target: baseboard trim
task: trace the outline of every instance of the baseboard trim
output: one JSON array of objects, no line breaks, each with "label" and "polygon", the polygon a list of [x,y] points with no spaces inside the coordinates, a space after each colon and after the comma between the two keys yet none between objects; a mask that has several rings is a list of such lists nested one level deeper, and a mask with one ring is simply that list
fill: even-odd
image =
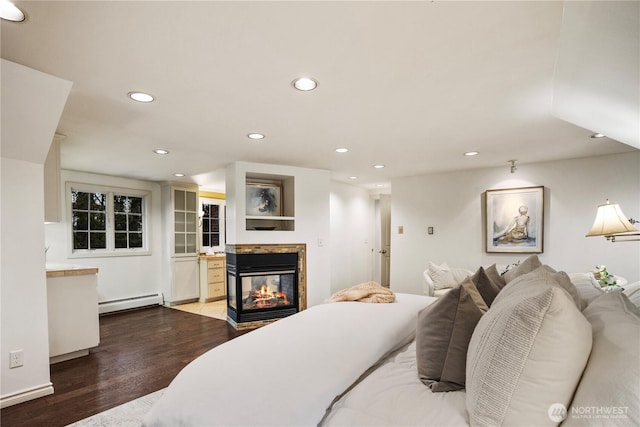
[{"label": "baseboard trim", "polygon": [[54,393],[53,383],[49,383],[32,389],[26,390],[0,398],[0,408],[4,408],[28,401],[38,398],[46,396]]},{"label": "baseboard trim", "polygon": [[163,298],[162,294],[154,294],[152,295],[148,295],[112,301],[100,302],[99,305],[99,314],[104,314],[113,312],[154,305],[163,305]]}]

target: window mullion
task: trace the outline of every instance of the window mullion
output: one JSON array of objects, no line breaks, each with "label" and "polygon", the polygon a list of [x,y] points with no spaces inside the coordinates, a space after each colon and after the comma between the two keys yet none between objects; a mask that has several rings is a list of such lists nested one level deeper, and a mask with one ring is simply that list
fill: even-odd
[{"label": "window mullion", "polygon": [[111,252],[115,251],[115,229],[114,225],[115,221],[114,216],[114,193],[110,191],[107,194],[107,207],[106,220],[107,246],[107,250]]}]

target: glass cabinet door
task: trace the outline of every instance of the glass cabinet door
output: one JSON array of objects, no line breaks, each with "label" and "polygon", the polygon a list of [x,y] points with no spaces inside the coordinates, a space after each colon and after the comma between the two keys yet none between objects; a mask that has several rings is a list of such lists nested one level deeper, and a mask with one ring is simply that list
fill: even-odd
[{"label": "glass cabinet door", "polygon": [[174,254],[193,254],[197,253],[197,196],[196,192],[174,189]]}]

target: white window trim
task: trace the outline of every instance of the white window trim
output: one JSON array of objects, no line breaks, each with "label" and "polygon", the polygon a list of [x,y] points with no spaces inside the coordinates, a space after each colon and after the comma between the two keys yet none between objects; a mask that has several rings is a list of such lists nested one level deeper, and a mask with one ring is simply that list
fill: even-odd
[{"label": "white window trim", "polygon": [[[224,252],[226,243],[225,238],[226,234],[225,232],[226,223],[225,218],[226,200],[213,198],[199,197],[199,204],[200,208],[199,215],[200,219],[198,223],[199,232],[200,248],[200,253],[220,252]],[[204,204],[220,206],[221,211],[220,226],[220,239],[221,245],[217,246],[202,246],[202,213],[204,209],[203,206]]]},{"label": "white window trim", "polygon": [[[152,194],[150,191],[74,182],[67,182],[65,186],[66,197],[65,198],[67,223],[68,253],[68,258],[96,258],[130,256],[144,256],[151,255],[149,233],[151,217],[151,200]],[[107,193],[106,225],[107,249],[85,250],[73,250],[73,235],[71,191],[87,192],[90,193]],[[131,248],[115,249],[115,227],[113,199],[114,194],[125,196],[138,197],[143,197],[143,248]]]}]

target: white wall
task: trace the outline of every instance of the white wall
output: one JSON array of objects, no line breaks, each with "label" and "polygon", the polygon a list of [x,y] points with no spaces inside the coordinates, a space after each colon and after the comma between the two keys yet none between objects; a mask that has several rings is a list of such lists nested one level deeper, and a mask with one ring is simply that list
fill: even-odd
[{"label": "white wall", "polygon": [[[9,399],[15,395],[34,393],[36,398],[40,393],[48,394],[52,392],[49,374],[48,328],[43,225],[44,217],[43,165],[17,160],[2,158],[1,169],[1,192],[2,198],[1,211],[2,261],[1,280],[2,288],[1,296],[2,370],[1,382],[3,399]],[[12,369],[8,367],[9,351],[24,350],[24,366]]]},{"label": "white wall", "polygon": [[[1,141],[0,202],[1,233],[0,312],[1,337],[0,354],[0,402],[3,407],[52,393],[53,389],[50,381],[46,281],[44,249],[44,163],[72,83],[2,59],[1,64]],[[9,368],[9,351],[23,350],[23,367]]]},{"label": "white wall", "polygon": [[[61,200],[62,210],[60,223],[46,224],[46,244],[49,248],[47,255],[47,262],[60,262],[95,267],[99,268],[98,283],[99,302],[104,302],[155,294],[161,291],[162,258],[161,189],[160,184],[151,182],[110,176],[63,170],[61,174]],[[150,209],[146,212],[148,223],[149,255],[131,256],[115,256],[105,257],[97,256],[77,258],[70,257],[71,249],[71,230],[69,222],[69,196],[66,192],[66,182],[72,182],[147,191],[151,192]]]},{"label": "white wall", "polygon": [[[625,277],[631,282],[640,280],[640,242],[610,243],[602,237],[585,237],[595,218],[597,206],[607,199],[619,203],[626,216],[640,219],[640,152],[543,163],[519,165],[516,174],[510,174],[508,166],[498,168],[436,174],[396,179],[392,181],[392,237],[391,288],[398,292],[423,293],[421,274],[430,260],[475,270],[481,265],[506,264],[525,258],[527,254],[486,254],[484,247],[484,219],[482,199],[484,191],[492,189],[543,185],[545,189],[544,253],[538,255],[542,261],[557,269],[572,272],[591,271],[596,264],[605,264],[610,272]],[[434,235],[427,235],[427,226],[434,226]],[[399,235],[396,228],[400,225],[404,225],[404,234]]]},{"label": "white wall", "polygon": [[330,199],[330,230],[331,252],[331,293],[372,279],[372,252],[373,242],[370,235],[374,226],[370,212],[370,196],[367,190],[347,184],[332,181]]},{"label": "white wall", "polygon": [[[330,283],[331,277],[329,208],[330,176],[329,171],[323,170],[244,162],[236,162],[228,167],[226,175],[227,219],[227,244],[283,243],[305,243],[307,247],[307,305],[311,306],[321,303],[330,296]],[[292,176],[295,178],[295,231],[268,231],[246,230],[245,223],[245,179],[247,172],[252,173]]]}]

